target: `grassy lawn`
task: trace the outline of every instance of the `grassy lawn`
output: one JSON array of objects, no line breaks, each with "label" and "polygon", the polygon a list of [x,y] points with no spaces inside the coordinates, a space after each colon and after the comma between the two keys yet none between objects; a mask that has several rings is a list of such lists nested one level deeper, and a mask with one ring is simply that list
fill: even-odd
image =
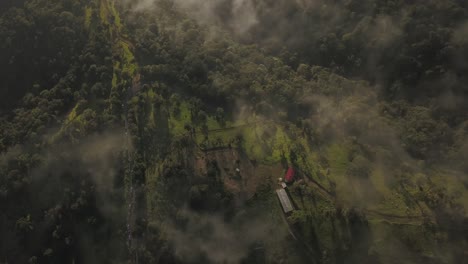
[{"label": "grassy lawn", "polygon": [[174,110],[172,107],[169,111],[169,127],[172,135],[175,136],[179,136],[184,134],[188,131],[185,130],[185,124],[191,124],[191,118],[189,106],[187,102],[182,102],[180,105],[179,110],[179,114],[177,115],[174,114]]},{"label": "grassy lawn", "polygon": [[327,149],[327,156],[329,163],[332,176],[333,175],[335,175],[339,177],[344,175],[346,171],[347,167],[349,163],[348,156],[348,151],[347,149],[344,145],[334,144]]},{"label": "grassy lawn", "polygon": [[134,55],[129,46],[129,44],[124,41],[120,40],[122,41],[119,41],[119,45],[122,49],[121,54],[123,58],[122,67],[122,71],[127,73],[131,76],[133,76],[137,71],[138,67],[135,62],[135,58]]}]

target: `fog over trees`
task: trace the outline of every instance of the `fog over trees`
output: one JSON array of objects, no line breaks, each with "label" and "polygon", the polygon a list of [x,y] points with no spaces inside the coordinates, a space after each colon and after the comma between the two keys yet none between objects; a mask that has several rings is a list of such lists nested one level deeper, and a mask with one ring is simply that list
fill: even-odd
[{"label": "fog over trees", "polygon": [[[0,100],[0,263],[398,263],[468,263],[468,108],[468,5],[462,0],[405,1],[391,0],[206,0],[3,0],[0,4]],[[295,211],[284,213],[275,191],[285,186]],[[292,182],[279,184],[288,169],[295,171]]]}]

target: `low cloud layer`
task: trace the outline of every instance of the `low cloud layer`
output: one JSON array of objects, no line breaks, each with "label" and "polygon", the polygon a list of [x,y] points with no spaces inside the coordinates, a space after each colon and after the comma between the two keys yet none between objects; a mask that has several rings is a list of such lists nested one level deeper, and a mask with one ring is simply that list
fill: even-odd
[{"label": "low cloud layer", "polygon": [[221,215],[202,214],[187,210],[181,210],[179,213],[179,219],[184,219],[185,223],[180,227],[176,227],[171,224],[165,226],[170,242],[174,245],[176,256],[182,260],[190,262],[202,258],[206,258],[213,263],[238,263],[247,256],[254,243],[267,240],[275,229],[270,225],[266,219],[256,218],[239,220],[243,217],[226,222]]}]

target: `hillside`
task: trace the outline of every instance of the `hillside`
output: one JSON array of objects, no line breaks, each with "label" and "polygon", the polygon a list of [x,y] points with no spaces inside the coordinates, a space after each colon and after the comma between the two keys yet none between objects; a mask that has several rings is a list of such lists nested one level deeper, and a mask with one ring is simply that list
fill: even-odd
[{"label": "hillside", "polygon": [[[468,53],[468,40],[464,37],[467,7],[457,0],[428,1],[428,7],[418,1],[337,1],[328,5],[321,1],[202,1],[31,0],[6,2],[0,17],[0,38],[5,40],[0,50],[0,203],[3,213],[0,219],[0,263],[433,263],[468,263],[468,167],[465,160],[468,152],[468,120],[465,58]],[[295,170],[294,182],[288,183],[287,193],[295,210],[285,215],[275,192],[289,167]]]}]

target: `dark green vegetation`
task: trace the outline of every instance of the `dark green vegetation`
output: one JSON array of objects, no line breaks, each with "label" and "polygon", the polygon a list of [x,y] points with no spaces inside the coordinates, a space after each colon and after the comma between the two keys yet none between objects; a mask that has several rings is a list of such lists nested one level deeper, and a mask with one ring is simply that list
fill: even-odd
[{"label": "dark green vegetation", "polygon": [[[161,0],[155,3],[105,0],[32,0],[1,2],[0,27],[0,153],[0,263],[448,263],[466,263],[468,258],[468,165],[468,123],[466,75],[468,57],[468,12],[465,2],[452,0],[426,1],[336,1],[326,4],[321,1],[182,1]],[[288,165],[297,168],[298,180],[288,188],[297,210],[287,217],[283,216],[274,192]]]}]

